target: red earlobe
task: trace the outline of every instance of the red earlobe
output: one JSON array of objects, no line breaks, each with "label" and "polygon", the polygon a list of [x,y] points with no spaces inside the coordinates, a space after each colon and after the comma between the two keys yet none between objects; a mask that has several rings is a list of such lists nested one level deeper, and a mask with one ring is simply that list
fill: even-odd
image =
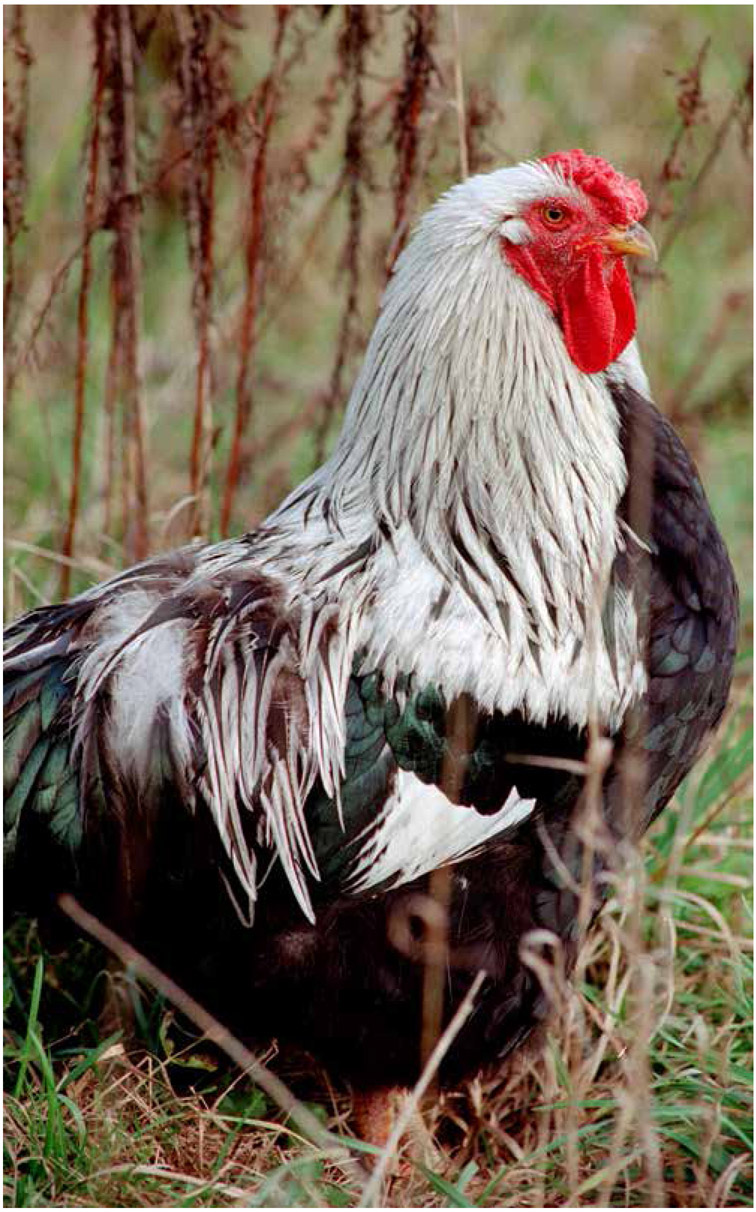
[{"label": "red earlobe", "polygon": [[557,307],[553,292],[537,263],[531,249],[528,245],[514,245],[506,241],[502,241],[502,252],[513,267],[529,284],[532,288],[546,303],[552,311],[556,311]]}]

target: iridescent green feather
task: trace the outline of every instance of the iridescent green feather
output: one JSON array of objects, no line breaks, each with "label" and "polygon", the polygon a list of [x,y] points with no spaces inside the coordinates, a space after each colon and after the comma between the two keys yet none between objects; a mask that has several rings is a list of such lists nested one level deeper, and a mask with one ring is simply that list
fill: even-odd
[{"label": "iridescent green feather", "polygon": [[4,834],[4,851],[6,862],[13,863],[21,835],[30,830],[38,837],[41,828],[54,849],[61,846],[69,857],[73,855],[81,844],[82,836],[78,778],[71,762],[70,709],[73,687],[69,660],[59,659],[44,666],[7,676],[4,691]]}]

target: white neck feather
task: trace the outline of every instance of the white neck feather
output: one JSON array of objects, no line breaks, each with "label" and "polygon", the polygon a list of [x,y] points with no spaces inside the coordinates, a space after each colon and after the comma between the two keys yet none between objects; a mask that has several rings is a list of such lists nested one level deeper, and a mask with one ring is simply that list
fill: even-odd
[{"label": "white neck feather", "polygon": [[[627,686],[640,690],[634,619],[624,618],[624,650],[617,675],[612,675],[601,640],[591,641],[591,601],[600,612],[619,538],[616,511],[626,483],[626,468],[618,437],[618,419],[603,375],[586,376],[570,360],[558,325],[548,308],[500,254],[500,202],[485,221],[469,222],[469,193],[472,179],[429,212],[401,259],[387,291],[333,456],[270,518],[265,554],[280,570],[306,582],[309,592],[349,601],[353,610],[370,600],[356,640],[388,677],[403,670],[442,684],[448,695],[470,690],[486,705],[504,710],[521,707],[537,718],[558,711],[583,724],[596,691],[600,716],[610,723],[627,707]],[[372,542],[377,546],[364,566],[348,558]]]}]

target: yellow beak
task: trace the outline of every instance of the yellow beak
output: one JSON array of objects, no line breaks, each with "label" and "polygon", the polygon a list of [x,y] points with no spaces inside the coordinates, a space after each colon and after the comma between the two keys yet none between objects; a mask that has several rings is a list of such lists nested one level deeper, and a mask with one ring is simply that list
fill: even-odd
[{"label": "yellow beak", "polygon": [[619,255],[631,255],[656,259],[658,254],[654,240],[646,229],[641,224],[635,224],[627,228],[611,228],[600,241],[612,252]]}]

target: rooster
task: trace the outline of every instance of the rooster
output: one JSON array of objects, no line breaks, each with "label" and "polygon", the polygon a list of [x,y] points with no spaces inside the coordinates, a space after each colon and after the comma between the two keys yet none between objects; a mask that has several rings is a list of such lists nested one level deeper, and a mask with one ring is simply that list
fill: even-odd
[{"label": "rooster", "polygon": [[219,544],[187,547],[148,560],[60,605],[32,610],[8,628],[5,685],[7,887],[13,907],[45,915],[65,890],[132,941],[248,1038],[278,1037],[304,1047],[363,1091],[411,1083],[419,1071],[427,877],[446,870],[447,1022],[478,968],[486,972],[474,1013],[460,1032],[440,1074],[448,1082],[513,1051],[544,1017],[548,999],[522,947],[534,930],[557,936],[569,966],[577,946],[580,881],[589,844],[579,824],[590,738],[605,738],[588,875],[599,898],[612,862],[667,803],[725,708],[734,660],[738,597],[733,572],[692,461],[669,422],[654,408],[635,342],[636,311],[624,258],[653,254],[642,187],[597,157],[576,150],[469,178],[448,191],[425,215],[394,269],[332,456],[253,532]]}]

